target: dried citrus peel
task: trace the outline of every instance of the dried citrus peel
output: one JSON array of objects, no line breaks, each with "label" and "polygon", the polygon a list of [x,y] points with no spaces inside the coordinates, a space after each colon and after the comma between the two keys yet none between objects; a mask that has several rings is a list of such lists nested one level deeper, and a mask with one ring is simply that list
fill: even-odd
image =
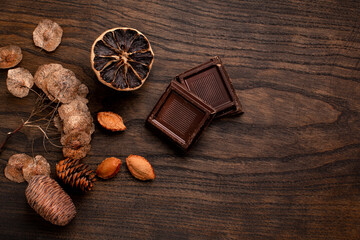
[{"label": "dried citrus peel", "polygon": [[153,63],[154,55],[148,39],[143,34],[137,30],[132,28],[114,28],[104,32],[94,41],[91,52],[91,61],[93,70],[100,82],[118,91],[130,91],[138,89],[142,86],[149,75]]}]

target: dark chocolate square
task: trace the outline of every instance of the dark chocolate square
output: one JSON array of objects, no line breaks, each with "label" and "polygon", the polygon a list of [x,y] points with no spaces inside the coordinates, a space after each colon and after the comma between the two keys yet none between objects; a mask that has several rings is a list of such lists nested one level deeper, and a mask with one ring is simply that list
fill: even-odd
[{"label": "dark chocolate square", "polygon": [[208,125],[214,117],[215,110],[196,96],[187,90],[180,84],[178,82],[172,81],[157,103],[147,119],[147,123],[154,127],[186,151],[198,139],[202,132]]},{"label": "dark chocolate square", "polygon": [[242,112],[241,105],[233,87],[230,79],[219,57],[214,57],[209,61],[196,67],[181,74],[176,77],[178,81],[182,84],[189,90],[214,108],[216,112],[216,117],[218,117],[231,114],[240,113]]}]

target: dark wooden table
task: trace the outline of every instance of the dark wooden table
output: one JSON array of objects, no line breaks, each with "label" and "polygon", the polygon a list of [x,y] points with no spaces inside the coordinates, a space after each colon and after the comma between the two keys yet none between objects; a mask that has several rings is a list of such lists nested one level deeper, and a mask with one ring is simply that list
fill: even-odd
[{"label": "dark wooden table", "polygon": [[[18,184],[5,179],[3,172],[8,158],[14,153],[42,154],[49,160],[55,178],[55,164],[62,159],[61,150],[47,143],[44,150],[41,132],[31,129],[25,129],[13,136],[0,156],[0,239],[347,239],[360,239],[360,2],[347,0],[293,1],[156,1],[64,0],[50,1],[0,0],[0,46],[15,44],[22,48],[24,57],[19,66],[27,68],[34,74],[39,66],[46,63],[59,63],[75,72],[78,78],[90,88],[89,104],[93,117],[98,111],[109,110],[118,113],[125,119],[128,129],[122,134],[108,134],[97,125],[92,142],[92,150],[84,161],[94,169],[106,157],[115,156],[124,160],[130,154],[143,155],[153,164],[157,178],[154,182],[141,182],[133,179],[124,163],[119,174],[111,180],[96,182],[95,190],[85,194],[69,191],[78,211],[76,218],[66,227],[56,227],[45,221],[27,205],[24,193],[26,183]],[[172,77],[216,55],[221,57],[232,80],[245,112],[242,116],[230,117],[215,120],[188,154],[181,154],[150,130],[144,127],[145,119]],[[93,42],[104,30],[119,26],[126,26],[138,29],[150,39],[155,55],[155,61],[149,78],[141,89],[128,93],[115,92],[98,82],[90,66],[90,49]],[[0,70],[0,121],[1,139],[30,114],[35,97],[34,93],[23,99],[14,98],[6,89],[6,70]],[[52,18],[64,28],[63,42],[55,52],[47,53],[34,46],[31,33],[42,18]]]}]

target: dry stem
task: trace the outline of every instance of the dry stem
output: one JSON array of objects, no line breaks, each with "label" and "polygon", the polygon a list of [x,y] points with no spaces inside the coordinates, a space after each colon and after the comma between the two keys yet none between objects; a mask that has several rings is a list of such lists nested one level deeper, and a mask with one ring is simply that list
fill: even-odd
[{"label": "dry stem", "polygon": [[[46,101],[47,98],[45,94],[40,94],[35,91],[31,89],[31,90],[38,95],[35,105],[27,120],[22,122],[16,129],[12,131],[7,133],[6,137],[2,143],[0,147],[0,154],[4,149],[6,144],[10,137],[16,133],[24,127],[33,127],[37,128],[42,132],[44,136],[44,140],[48,140],[50,144],[57,147],[61,147],[51,142],[50,138],[48,136],[47,132],[51,122],[55,115],[59,106],[59,102],[54,108],[54,101],[50,101],[48,104]],[[41,126],[41,122],[44,124],[45,121],[45,131]],[[51,109],[51,111],[45,113],[45,111]],[[43,140],[44,148],[45,144]]]}]

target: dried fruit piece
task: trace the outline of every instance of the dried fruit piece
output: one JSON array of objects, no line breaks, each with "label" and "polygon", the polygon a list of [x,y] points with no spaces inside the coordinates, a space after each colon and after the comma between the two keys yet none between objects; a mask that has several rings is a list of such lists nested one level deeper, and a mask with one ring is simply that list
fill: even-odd
[{"label": "dried fruit piece", "polygon": [[137,30],[132,28],[113,28],[102,33],[93,43],[91,53],[91,59],[92,67],[99,81],[107,86],[119,91],[131,91],[140,88],[144,83],[149,75],[153,63],[154,55],[148,39],[143,34]]},{"label": "dried fruit piece", "polygon": [[79,149],[79,148],[89,144],[91,140],[91,138],[90,134],[89,134],[84,131],[80,130],[77,130],[73,131],[68,134],[62,135],[62,136],[60,141],[63,146],[69,147],[73,149]]},{"label": "dried fruit piece", "polygon": [[114,177],[119,171],[122,163],[120,159],[113,157],[109,157],[111,158],[107,158],[100,164],[99,165],[96,171],[97,176],[104,179],[108,179]]},{"label": "dried fruit piece", "polygon": [[78,148],[73,148],[65,146],[63,148],[63,156],[67,158],[76,159],[81,159],[85,157],[86,157],[87,154],[91,149],[90,143],[86,145],[82,146]]},{"label": "dried fruit piece", "polygon": [[33,40],[35,45],[49,52],[53,51],[58,47],[61,42],[61,40],[63,32],[62,28],[55,22],[51,20],[47,19],[43,19],[45,20],[40,21],[33,33]]},{"label": "dried fruit piece", "polygon": [[28,183],[34,176],[39,175],[45,175],[49,176],[50,174],[50,165],[44,157],[40,155],[38,155],[34,158],[34,162],[29,164],[26,166],[24,166],[23,171],[24,178]]},{"label": "dried fruit piece", "polygon": [[64,68],[62,66],[61,64],[50,63],[52,64],[45,64],[40,66],[37,70],[34,76],[34,81],[37,87],[41,89],[49,98],[50,100],[54,100],[55,98],[49,94],[48,90],[47,89],[47,83],[48,81],[51,77],[54,72],[59,71]]},{"label": "dried fruit piece", "polygon": [[6,81],[7,87],[10,93],[17,97],[22,98],[28,95],[30,87],[31,89],[35,81],[34,80],[32,74],[26,69],[20,67],[18,68],[8,70],[7,80]]},{"label": "dried fruit piece", "polygon": [[61,69],[52,73],[50,78],[47,81],[47,91],[57,100],[58,100],[63,103],[68,103],[72,101],[76,98],[78,94],[78,90],[81,83],[76,77],[74,73],[71,70],[64,68]]},{"label": "dried fruit piece", "polygon": [[153,169],[151,165],[144,157],[136,155],[129,155],[126,159],[127,166],[132,175],[136,178],[140,180],[146,181],[147,180],[151,180],[155,179],[155,174]]},{"label": "dried fruit piece", "polygon": [[78,92],[81,82],[76,78],[75,74],[71,70],[64,68],[59,64],[45,64],[40,66],[35,74],[34,79],[35,84],[47,95],[49,99],[53,101],[55,100],[59,101],[63,103],[68,103],[72,101],[78,97]]},{"label": "dried fruit piece", "polygon": [[87,105],[88,101],[87,99],[79,96],[76,96],[78,97],[69,103],[61,105],[58,110],[60,118],[64,120],[65,119],[72,115],[77,115],[82,113],[86,113],[86,115],[91,116],[89,109]]},{"label": "dried fruit piece", "polygon": [[109,130],[114,131],[122,131],[126,130],[126,126],[124,125],[123,120],[118,114],[111,112],[99,112],[97,115],[97,119],[100,124],[100,125]]},{"label": "dried fruit piece", "polygon": [[32,178],[25,192],[26,198],[29,205],[41,216],[46,220],[56,225],[63,226],[67,225],[76,215],[76,209],[70,197],[60,186],[57,182],[48,176],[40,175]]},{"label": "dried fruit piece", "polygon": [[93,183],[96,181],[95,174],[93,170],[89,170],[87,165],[79,163],[79,159],[72,159],[66,158],[68,159],[62,160],[56,165],[56,172],[58,177],[66,184],[72,185],[70,186],[74,188],[79,188],[83,191],[88,191],[92,189],[94,185]]},{"label": "dried fruit piece", "polygon": [[33,163],[34,159],[30,156],[24,153],[20,153],[22,154],[15,154],[10,157],[8,161],[8,165],[12,165],[20,169],[28,165],[28,164]]},{"label": "dried fruit piece", "polygon": [[11,181],[19,183],[24,182],[25,180],[23,176],[22,170],[20,170],[14,166],[10,165],[7,165],[4,170],[5,177]]},{"label": "dried fruit piece", "polygon": [[59,115],[62,122],[62,132],[64,133],[61,138],[61,142],[63,146],[63,153],[64,157],[75,159],[81,159],[85,157],[91,148],[90,144],[91,138],[91,134],[95,131],[95,127],[93,123],[93,119],[89,110],[86,104],[88,101],[87,99],[79,96],[77,96],[74,100],[69,103],[61,105],[59,109]]},{"label": "dried fruit piece", "polygon": [[7,45],[9,46],[1,47],[0,50],[0,69],[6,69],[11,68],[19,64],[22,59],[22,53],[21,48],[15,45]]},{"label": "dried fruit piece", "polygon": [[78,95],[83,98],[86,99],[87,94],[89,93],[89,89],[88,88],[85,84],[81,84],[79,87],[78,91]]},{"label": "dried fruit piece", "polygon": [[90,117],[86,115],[83,113],[76,115],[72,115],[67,118],[66,117],[63,121],[63,130],[65,134],[67,134],[75,130],[82,131],[91,134],[92,126],[92,117]]},{"label": "dried fruit piece", "polygon": [[85,98],[88,92],[88,88],[77,79],[75,75],[71,70],[64,68],[59,64],[47,64],[39,67],[34,78],[35,83],[48,97],[52,101],[58,101],[62,103],[58,110],[59,118],[54,119],[54,124],[62,134],[61,143],[64,145],[63,150],[63,155],[70,158],[79,159],[84,158],[91,149],[90,143],[91,139],[91,135],[95,130],[95,126],[91,114],[87,105],[88,100]]},{"label": "dried fruit piece", "polygon": [[23,176],[23,171],[22,173],[23,168],[30,164],[34,162],[34,159],[26,154],[15,154],[9,158],[7,166],[6,166],[4,171],[6,178],[17,183],[24,182],[25,180]]}]

